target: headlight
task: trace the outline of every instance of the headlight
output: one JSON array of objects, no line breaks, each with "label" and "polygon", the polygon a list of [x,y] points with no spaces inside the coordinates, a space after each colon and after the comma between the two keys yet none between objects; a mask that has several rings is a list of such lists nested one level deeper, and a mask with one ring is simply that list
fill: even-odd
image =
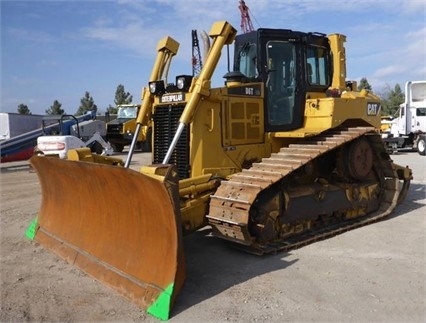
[{"label": "headlight", "polygon": [[161,94],[165,92],[165,88],[164,81],[151,81],[153,82],[149,82],[149,89],[151,94],[155,94],[156,95]]},{"label": "headlight", "polygon": [[185,92],[189,90],[192,80],[192,76],[186,75],[176,76],[176,85],[178,89]]}]

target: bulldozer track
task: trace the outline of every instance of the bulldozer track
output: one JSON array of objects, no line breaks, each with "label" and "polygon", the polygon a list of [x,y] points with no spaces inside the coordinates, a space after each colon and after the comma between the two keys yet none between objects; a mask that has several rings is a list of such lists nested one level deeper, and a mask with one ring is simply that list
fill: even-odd
[{"label": "bulldozer track", "polygon": [[[253,164],[250,169],[245,169],[233,175],[228,182],[223,180],[219,188],[211,198],[211,204],[210,213],[207,217],[212,226],[219,226],[229,234],[227,240],[237,242],[234,246],[255,254],[265,254],[296,249],[314,242],[335,236],[344,232],[376,222],[386,217],[397,205],[400,192],[408,190],[408,186],[400,190],[400,181],[395,166],[386,151],[380,136],[372,127],[361,127],[347,128],[343,127],[327,131],[317,136],[305,140],[296,144],[291,144],[287,147],[283,147],[279,152],[274,154],[258,163]],[[298,169],[319,156],[344,144],[361,137],[365,136],[371,145],[375,155],[375,168],[380,169],[383,175],[382,181],[383,197],[377,210],[365,216],[339,223],[335,225],[307,231],[307,233],[293,236],[281,241],[263,244],[255,243],[248,230],[249,209],[255,201],[259,193],[274,183],[281,181]]]}]

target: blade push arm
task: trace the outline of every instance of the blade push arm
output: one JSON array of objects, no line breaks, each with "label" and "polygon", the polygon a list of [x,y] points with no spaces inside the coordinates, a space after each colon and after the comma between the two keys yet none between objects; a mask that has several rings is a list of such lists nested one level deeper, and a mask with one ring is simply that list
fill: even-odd
[{"label": "blade push arm", "polygon": [[[176,55],[180,44],[172,38],[168,36],[159,41],[157,48],[157,57],[153,67],[149,81],[161,80],[162,79],[166,80],[169,70],[172,58]],[[150,93],[148,88],[144,87],[142,94],[142,104],[137,117],[136,122],[137,126],[136,127],[135,132],[129,151],[125,166],[127,168],[129,167],[134,150],[136,145],[140,130],[142,125],[146,125],[151,116],[152,105],[154,99],[154,95]]]},{"label": "blade push arm", "polygon": [[225,21],[219,21],[214,24],[209,34],[213,41],[213,43],[210,49],[206,60],[198,78],[197,79],[194,86],[191,89],[192,95],[185,108],[179,120],[179,125],[172,142],[162,163],[166,165],[169,161],[174,149],[185,126],[186,125],[191,122],[194,113],[203,96],[208,96],[210,91],[210,81],[221,55],[221,51],[224,46],[233,42],[237,32],[235,28],[232,25]]}]

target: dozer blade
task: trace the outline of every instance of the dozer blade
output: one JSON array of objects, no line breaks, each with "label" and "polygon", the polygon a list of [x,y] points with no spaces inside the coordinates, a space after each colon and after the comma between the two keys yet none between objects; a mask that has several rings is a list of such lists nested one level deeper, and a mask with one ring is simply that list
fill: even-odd
[{"label": "dozer blade", "polygon": [[34,156],[30,160],[38,175],[42,190],[42,204],[35,227],[35,240],[95,278],[109,285],[158,318],[165,320],[169,318],[169,313],[175,298],[183,284],[185,273],[181,226],[178,197],[178,183],[176,171],[171,166],[159,165],[158,167],[164,176],[152,175],[148,176],[127,168],[84,162]]}]

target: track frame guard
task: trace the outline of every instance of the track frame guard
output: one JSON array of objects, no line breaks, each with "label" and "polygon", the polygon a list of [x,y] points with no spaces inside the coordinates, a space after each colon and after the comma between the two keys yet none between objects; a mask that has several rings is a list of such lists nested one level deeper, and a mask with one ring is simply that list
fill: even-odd
[{"label": "track frame guard", "polygon": [[33,156],[30,161],[37,173],[42,189],[42,203],[36,222],[31,225],[34,230],[34,240],[91,276],[116,290],[157,318],[164,320],[168,319],[176,296],[182,287],[185,277],[185,266],[183,248],[177,172],[174,165],[155,165],[144,167],[145,174],[123,167],[37,156]]}]

